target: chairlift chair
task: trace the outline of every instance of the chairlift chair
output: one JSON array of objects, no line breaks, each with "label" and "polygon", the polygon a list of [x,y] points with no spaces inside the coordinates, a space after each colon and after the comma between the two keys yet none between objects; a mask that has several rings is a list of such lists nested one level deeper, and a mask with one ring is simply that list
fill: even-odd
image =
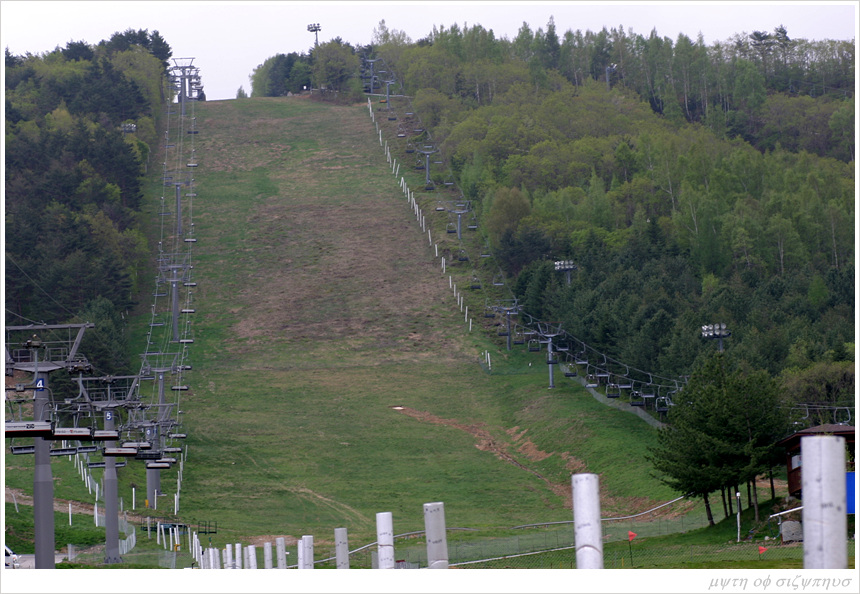
[{"label": "chairlift chair", "polygon": [[617,383],[613,382],[608,382],[606,390],[606,398],[619,398],[621,394],[620,389]]},{"label": "chairlift chair", "polygon": [[469,260],[468,255],[464,249],[460,249],[458,253],[458,261],[464,262]]},{"label": "chairlift chair", "polygon": [[656,398],[655,405],[655,410],[662,415],[667,413],[672,403],[670,397],[666,396],[660,396]]},{"label": "chairlift chair", "polygon": [[531,339],[528,341],[528,345],[527,347],[529,352],[538,352],[541,350],[539,341],[536,339]]},{"label": "chairlift chair", "polygon": [[573,378],[578,376],[577,368],[572,362],[572,358],[569,354],[565,356],[567,365],[564,372],[565,377]]},{"label": "chairlift chair", "polygon": [[503,273],[499,273],[495,275],[494,276],[492,282],[493,286],[504,286],[505,284],[504,279],[504,275]]},{"label": "chairlift chair", "polygon": [[482,287],[480,280],[476,275],[472,275],[471,289],[475,290],[483,288]]},{"label": "chairlift chair", "polygon": [[[841,407],[834,410],[834,424],[841,425],[849,425],[852,417],[851,413],[850,408],[846,407]],[[844,413],[840,415],[840,411],[844,411]]]}]

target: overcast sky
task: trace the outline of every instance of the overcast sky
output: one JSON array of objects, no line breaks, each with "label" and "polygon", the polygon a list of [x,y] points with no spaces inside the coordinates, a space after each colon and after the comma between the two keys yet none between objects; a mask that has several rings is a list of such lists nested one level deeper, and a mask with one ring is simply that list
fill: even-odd
[{"label": "overcast sky", "polygon": [[356,45],[368,44],[381,19],[385,19],[388,28],[404,32],[414,41],[431,34],[433,26],[478,25],[493,30],[496,37],[513,39],[524,21],[534,30],[545,27],[552,15],[560,37],[566,30],[599,31],[603,26],[621,28],[646,35],[654,28],[660,36],[675,39],[681,32],[695,39],[700,32],[707,44],[728,39],[732,34],[760,30],[771,32],[782,23],[791,38],[848,40],[856,38],[857,1],[731,2],[591,2],[577,1],[555,2],[383,1],[349,1],[317,0],[312,2],[216,1],[64,1],[60,2],[3,0],[0,4],[0,34],[3,46],[16,55],[47,52],[72,40],[96,44],[115,32],[130,29],[158,30],[173,49],[173,57],[192,57],[201,74],[208,100],[235,98],[239,86],[250,92],[249,74],[266,59],[278,53],[307,52],[313,45],[315,35],[307,30],[310,23],[320,23],[319,42],[339,38]]}]

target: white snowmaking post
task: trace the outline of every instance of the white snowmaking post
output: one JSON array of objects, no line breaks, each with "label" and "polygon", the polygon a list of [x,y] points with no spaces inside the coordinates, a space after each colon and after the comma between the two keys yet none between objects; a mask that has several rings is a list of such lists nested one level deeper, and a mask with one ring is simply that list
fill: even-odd
[{"label": "white snowmaking post", "polygon": [[572,475],[573,505],[575,532],[575,539],[576,563],[578,569],[604,569],[599,494],[599,477],[595,474],[584,473]]},{"label": "white snowmaking post", "polygon": [[426,542],[428,565],[428,569],[448,569],[448,554],[444,508],[444,502],[434,502],[423,504],[425,527]]},{"label": "white snowmaking post", "polygon": [[378,564],[378,569],[394,569],[394,563],[393,521],[391,512],[380,512],[376,514],[377,530]]},{"label": "white snowmaking post", "polygon": [[272,542],[265,542],[263,545],[264,567],[266,569],[273,569],[273,563]]},{"label": "white snowmaking post", "polygon": [[235,565],[238,570],[243,568],[242,558],[243,560],[242,553],[242,546],[239,542],[235,544],[234,553]]},{"label": "white snowmaking post", "polygon": [[335,542],[336,569],[349,569],[348,537],[346,528],[337,528],[334,530]]},{"label": "white snowmaking post", "polygon": [[285,539],[281,537],[276,538],[277,561],[277,565],[278,569],[287,569],[286,554]]},{"label": "white snowmaking post", "polygon": [[804,549],[804,569],[847,569],[847,523],[845,457],[845,439],[840,436],[803,436],[801,440],[803,509],[802,513]]},{"label": "white snowmaking post", "polygon": [[314,569],[314,550],[313,535],[303,535],[301,540],[299,543],[301,559],[299,566],[302,569]]},{"label": "white snowmaking post", "polygon": [[246,547],[248,562],[246,565],[248,569],[257,569],[257,564],[256,549],[255,545],[249,545]]},{"label": "white snowmaking post", "polygon": [[224,556],[224,563],[225,569],[234,569],[235,567],[233,560],[233,545],[228,543],[225,547]]}]

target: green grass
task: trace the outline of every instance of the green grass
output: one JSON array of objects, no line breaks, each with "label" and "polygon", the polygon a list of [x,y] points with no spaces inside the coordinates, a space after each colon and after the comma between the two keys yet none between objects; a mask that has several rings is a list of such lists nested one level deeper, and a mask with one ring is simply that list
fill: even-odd
[{"label": "green grass", "polygon": [[[570,520],[570,476],[574,471],[600,474],[604,516],[627,516],[677,496],[653,477],[644,455],[656,438],[654,429],[634,415],[600,404],[578,384],[556,374],[556,389],[549,390],[544,354],[527,353],[521,345],[509,353],[482,316],[484,303],[498,288],[464,292],[474,323],[471,334],[449,286],[449,274],[462,288],[473,267],[454,264],[444,276],[381,151],[375,129],[364,106],[337,107],[284,98],[200,103],[195,106],[198,123],[195,220],[193,345],[188,349],[194,369],[183,379],[192,389],[181,397],[188,452],[183,478],[179,521],[217,521],[214,546],[266,537],[314,535],[321,551],[332,542],[334,528],[347,527],[352,547],[375,541],[375,513],[393,512],[395,534],[423,529],[422,503],[443,500],[448,526],[477,529],[455,535],[464,541],[511,537],[510,526]],[[54,459],[55,497],[91,500],[70,463]],[[134,485],[140,507],[146,482],[143,465],[133,462],[118,471],[119,493],[128,509]],[[436,241],[447,251],[458,247],[444,231],[448,215],[433,211],[434,196],[417,194]],[[7,485],[32,492],[32,463],[7,456]],[[177,468],[162,473],[163,509],[148,515],[171,517]],[[132,322],[130,337],[143,344],[148,322],[148,292]],[[703,514],[699,503],[685,503],[674,512]],[[486,350],[492,355],[492,374],[481,365]],[[157,203],[160,186],[153,182],[151,203]],[[403,170],[415,188],[417,174]],[[468,239],[473,254],[480,235]]]}]

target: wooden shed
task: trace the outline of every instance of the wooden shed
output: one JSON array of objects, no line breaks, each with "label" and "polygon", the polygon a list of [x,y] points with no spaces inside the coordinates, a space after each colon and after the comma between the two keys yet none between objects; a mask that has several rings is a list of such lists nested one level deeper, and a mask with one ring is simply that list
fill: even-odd
[{"label": "wooden shed", "polygon": [[[788,480],[788,490],[790,495],[798,498],[802,497],[802,485],[801,470],[802,466],[801,447],[801,437],[811,435],[832,435],[845,437],[846,443],[846,451],[853,454],[855,447],[855,427],[846,425],[834,424],[825,424],[801,430],[781,440],[776,444],[784,447],[786,452],[786,464]],[[854,459],[848,459],[846,471],[854,471]]]}]

